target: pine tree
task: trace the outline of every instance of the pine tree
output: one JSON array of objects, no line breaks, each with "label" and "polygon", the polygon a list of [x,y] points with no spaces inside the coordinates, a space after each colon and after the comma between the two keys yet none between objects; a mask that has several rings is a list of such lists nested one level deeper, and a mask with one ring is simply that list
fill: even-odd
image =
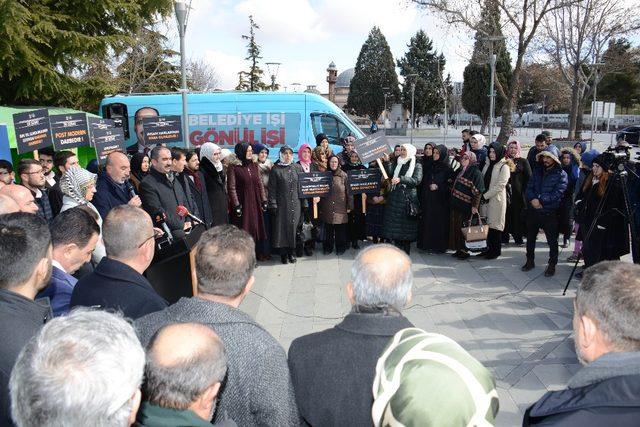
[{"label": "pine tree", "polygon": [[384,96],[385,88],[389,88],[391,102],[398,100],[400,96],[397,76],[395,71],[394,62],[388,43],[379,28],[374,25],[360,51],[356,64],[354,76],[350,83],[350,89],[346,108],[352,108],[358,115],[367,117],[374,121],[379,117],[384,108],[385,101]]},{"label": "pine tree", "polygon": [[[476,31],[474,49],[469,65],[464,69],[464,82],[461,100],[463,106],[467,112],[480,116],[484,127],[488,121],[490,113],[490,101],[489,97],[490,87],[490,64],[491,42],[485,40],[485,36],[502,36],[499,6],[495,0],[486,0],[479,24],[483,29]],[[510,57],[504,40],[493,42],[493,50],[496,55],[496,85],[501,84],[504,89],[504,93],[508,92],[508,88],[511,83],[512,71]],[[497,91],[498,95],[495,99],[495,111],[498,115],[506,99]]]},{"label": "pine tree", "polygon": [[[255,36],[255,30],[260,28],[255,22],[252,15],[249,15],[250,27],[249,35],[242,35],[243,40],[248,40],[247,47],[247,57],[244,58],[250,62],[249,72],[240,72],[245,74],[244,75],[239,73],[239,83],[235,90],[257,91],[266,89],[267,85],[262,80],[263,70],[258,66],[259,59],[263,58],[260,56],[261,50],[260,46],[256,43]],[[243,84],[243,78],[248,76],[247,85]]]},{"label": "pine tree", "polygon": [[[430,115],[443,112],[444,105],[443,92],[443,73],[445,62],[444,55],[438,55],[433,49],[433,44],[423,30],[419,30],[410,40],[407,51],[402,59],[398,60],[397,64],[400,69],[400,74],[405,77],[405,84],[402,91],[402,101],[405,109],[411,110],[412,87],[411,83],[415,81],[414,111],[416,116]],[[417,77],[406,77],[416,73]]]}]

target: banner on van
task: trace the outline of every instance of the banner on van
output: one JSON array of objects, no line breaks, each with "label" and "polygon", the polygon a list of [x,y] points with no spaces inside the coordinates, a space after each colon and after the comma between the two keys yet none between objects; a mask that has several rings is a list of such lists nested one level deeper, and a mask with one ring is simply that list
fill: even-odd
[{"label": "banner on van", "polygon": [[123,128],[119,127],[115,127],[114,121],[110,119],[90,118],[89,121],[89,126],[91,130],[91,135],[92,143],[95,149],[98,160],[100,164],[104,164],[108,155],[112,152],[117,151],[125,151],[125,144]]},{"label": "banner on van", "polygon": [[13,114],[13,118],[17,150],[19,154],[30,152],[52,145],[51,133],[48,110],[46,108],[37,110]]},{"label": "banner on van", "polygon": [[380,169],[367,169],[351,170],[347,171],[347,192],[352,195],[365,193],[366,194],[378,194],[380,193],[382,177]]},{"label": "banner on van", "polygon": [[75,113],[71,114],[50,115],[50,121],[54,148],[57,151],[90,145],[87,121],[85,113]]},{"label": "banner on van", "polygon": [[298,146],[301,118],[299,113],[216,113],[212,114],[189,114],[189,139],[192,145],[198,146],[208,142],[215,143],[223,148],[233,146],[240,142],[261,143],[272,148],[287,145],[294,147]]},{"label": "banner on van", "polygon": [[365,165],[382,157],[386,154],[390,154],[392,150],[387,141],[384,130],[381,130],[364,138],[357,140],[354,145],[354,148],[360,158],[361,162]]},{"label": "banner on van", "polygon": [[298,188],[299,198],[303,198],[324,197],[331,193],[331,191],[333,180],[333,176],[331,172],[311,172],[309,173],[298,173]]},{"label": "banner on van", "polygon": [[167,115],[169,116],[147,117],[143,117],[143,131],[146,145],[150,146],[154,146],[159,143],[169,145],[183,142],[182,133],[182,125],[181,116],[177,115]]}]

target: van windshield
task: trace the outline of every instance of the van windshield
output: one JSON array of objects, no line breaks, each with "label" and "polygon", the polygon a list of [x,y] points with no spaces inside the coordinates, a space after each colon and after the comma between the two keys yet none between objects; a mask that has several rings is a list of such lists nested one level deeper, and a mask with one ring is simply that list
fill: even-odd
[{"label": "van windshield", "polygon": [[335,145],[342,145],[342,141],[349,135],[353,135],[358,139],[358,135],[353,133],[348,125],[345,124],[341,119],[334,115],[325,113],[311,113],[311,119],[314,136],[323,133],[327,136],[329,143]]}]

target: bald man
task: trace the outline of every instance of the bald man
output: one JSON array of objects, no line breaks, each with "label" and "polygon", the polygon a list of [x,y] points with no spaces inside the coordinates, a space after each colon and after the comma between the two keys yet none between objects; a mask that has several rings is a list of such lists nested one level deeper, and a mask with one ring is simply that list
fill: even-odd
[{"label": "bald man", "polygon": [[343,321],[331,329],[297,338],[290,346],[288,360],[297,403],[300,414],[308,425],[334,425],[367,426],[372,424],[371,409],[373,401],[372,388],[377,361],[384,349],[396,332],[413,326],[399,311],[411,301],[413,277],[410,258],[402,251],[390,244],[368,246],[357,255],[351,270],[351,280],[346,286],[347,296],[352,305],[352,310]]},{"label": "bald man", "polygon": [[[144,427],[191,426],[210,426],[216,406],[216,399],[227,370],[227,354],[222,342],[210,327],[197,323],[174,323],[159,329],[148,345],[145,373],[144,394],[147,400],[142,403],[138,416],[138,422]],[[225,420],[213,425],[217,426],[233,427],[237,424],[231,420]]]},{"label": "bald man", "polygon": [[37,213],[39,208],[30,190],[21,185],[12,184],[0,188],[0,194],[10,197],[18,206],[19,212],[23,212],[35,214]]},{"label": "bald man", "polygon": [[18,212],[20,211],[18,204],[9,196],[4,194],[0,194],[0,215]]},{"label": "bald man", "polygon": [[141,200],[135,193],[133,186],[129,181],[130,173],[130,162],[127,156],[121,152],[112,152],[107,157],[105,165],[105,170],[99,174],[96,187],[96,193],[92,201],[103,219],[114,207],[126,204],[137,207],[141,206]]}]

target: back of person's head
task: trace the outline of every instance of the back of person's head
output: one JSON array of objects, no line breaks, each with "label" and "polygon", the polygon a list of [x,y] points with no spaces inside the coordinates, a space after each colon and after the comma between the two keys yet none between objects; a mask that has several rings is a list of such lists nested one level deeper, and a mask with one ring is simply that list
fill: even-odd
[{"label": "back of person's head", "polygon": [[[640,265],[615,261],[605,261],[597,264],[586,269],[577,291],[575,302],[575,315],[579,318],[586,316],[592,319],[608,344],[611,351],[640,351]],[[580,339],[576,339],[578,348]]]},{"label": "back of person's head", "polygon": [[145,211],[137,207],[126,205],[121,205],[112,209],[105,218],[102,228],[102,236],[107,256],[113,259],[123,260],[129,258],[135,257],[143,244],[149,239],[153,245],[153,227],[151,219]]},{"label": "back of person's head", "polygon": [[390,306],[400,310],[410,301],[413,278],[410,258],[401,250],[389,244],[382,244],[368,247],[359,252],[351,268],[351,277],[352,301],[355,306],[378,307],[385,307]]},{"label": "back of person's head", "polygon": [[[51,235],[46,221],[40,217],[33,214],[19,212],[0,216],[0,288],[8,289],[20,286],[27,282],[35,274],[42,276],[39,281],[47,281],[50,274],[51,266],[50,255]],[[36,282],[36,286],[42,284]]]},{"label": "back of person's head", "polygon": [[53,220],[50,226],[52,243],[54,248],[64,245],[70,244],[74,244],[81,248],[86,247],[92,237],[100,234],[100,228],[95,220],[86,210],[79,207],[76,207],[60,212]]},{"label": "back of person's head", "polygon": [[195,261],[195,267],[198,284],[198,291],[205,294],[216,295],[231,298],[241,295],[252,276],[256,264],[255,247],[254,239],[246,232],[232,225],[221,225],[208,230],[202,234],[197,245]]},{"label": "back of person's head", "polygon": [[[391,425],[405,425],[438,427],[461,426],[493,426],[499,407],[499,399],[491,373],[478,361],[453,340],[440,334],[429,333],[417,328],[407,328],[396,333],[377,362],[373,387],[374,401],[372,408],[373,423],[375,427]],[[387,421],[394,420],[394,424]]]},{"label": "back of person's head", "polygon": [[215,407],[214,401],[227,370],[227,354],[221,341],[210,327],[196,323],[178,323],[165,326],[157,331],[147,347],[147,360],[145,370],[145,380],[143,388],[145,400],[153,405],[177,410],[196,409],[196,413],[208,417],[207,422],[212,418]]},{"label": "back of person's head", "polygon": [[0,194],[0,215],[18,212],[20,211],[20,206],[9,196],[5,194]]},{"label": "back of person's head", "polygon": [[58,317],[45,324],[38,334],[22,350],[12,371],[10,383],[12,416],[19,427],[60,426],[78,426],[125,427],[133,422],[140,400],[139,390],[143,376],[145,354],[132,326],[120,316],[106,312],[80,309],[71,312],[68,316]]}]

